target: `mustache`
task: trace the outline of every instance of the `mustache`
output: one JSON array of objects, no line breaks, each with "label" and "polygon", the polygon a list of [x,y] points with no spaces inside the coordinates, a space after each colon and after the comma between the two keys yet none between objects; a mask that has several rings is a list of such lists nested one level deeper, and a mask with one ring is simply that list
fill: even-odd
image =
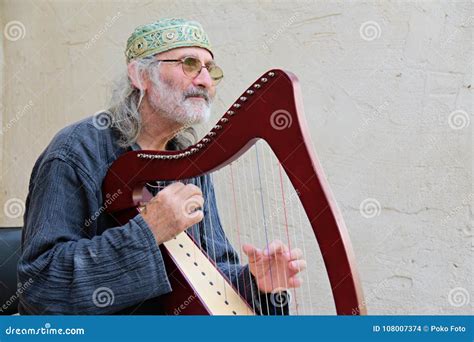
[{"label": "mustache", "polygon": [[186,99],[190,97],[201,97],[205,99],[208,104],[211,100],[208,91],[200,88],[195,88],[185,91],[183,95],[185,100]]}]

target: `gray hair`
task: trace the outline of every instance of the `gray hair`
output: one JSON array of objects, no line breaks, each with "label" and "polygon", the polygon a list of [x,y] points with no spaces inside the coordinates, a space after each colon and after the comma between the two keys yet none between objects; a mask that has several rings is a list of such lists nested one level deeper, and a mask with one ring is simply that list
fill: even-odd
[{"label": "gray hair", "polygon": [[[142,122],[139,110],[142,101],[146,93],[144,90],[134,87],[128,75],[127,70],[122,74],[114,84],[108,110],[115,130],[119,132],[120,138],[118,143],[122,147],[128,147],[134,144],[137,140],[142,128]],[[197,134],[193,127],[187,127],[178,133],[168,142],[167,149],[174,150],[184,149],[197,141]],[[156,67],[159,71],[160,64],[153,55],[140,59],[136,59],[137,63],[137,73],[142,76],[151,72]]]}]

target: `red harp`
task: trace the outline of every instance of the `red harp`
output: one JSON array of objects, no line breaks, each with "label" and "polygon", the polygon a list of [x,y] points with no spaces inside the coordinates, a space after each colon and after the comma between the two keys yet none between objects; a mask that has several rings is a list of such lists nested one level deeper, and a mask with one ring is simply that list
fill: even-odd
[{"label": "red harp", "polygon": [[[295,191],[298,204],[308,223],[309,231],[319,249],[325,268],[337,315],[360,315],[366,312],[348,232],[312,146],[306,122],[297,78],[291,73],[276,69],[266,73],[250,86],[232,105],[208,134],[197,143],[182,151],[134,151],[125,153],[113,163],[103,183],[104,198],[118,192],[122,194],[106,209],[119,223],[125,223],[139,213],[139,207],[146,199],[145,185],[153,181],[177,181],[190,179],[218,171],[236,162],[261,139],[267,143],[278,163],[280,181],[283,174],[289,185]],[[183,233],[160,246],[173,291],[158,298],[157,304],[164,314],[254,314],[252,306],[217,268],[213,261],[187,233]],[[288,209],[278,211],[286,217]],[[221,280],[209,282],[209,278]],[[311,270],[310,262],[306,271]]]}]

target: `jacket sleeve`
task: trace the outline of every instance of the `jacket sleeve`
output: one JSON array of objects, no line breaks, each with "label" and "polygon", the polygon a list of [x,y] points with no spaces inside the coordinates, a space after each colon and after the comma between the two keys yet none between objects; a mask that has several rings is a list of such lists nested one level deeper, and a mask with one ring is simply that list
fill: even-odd
[{"label": "jacket sleeve", "polygon": [[[205,175],[202,186],[205,199],[203,227],[205,248],[210,256],[214,259],[221,272],[227,277],[240,294],[249,304],[257,314],[266,315],[289,315],[289,305],[286,303],[281,303],[281,298],[274,297],[272,293],[264,293],[259,291],[254,278],[249,269],[248,265],[244,266],[240,264],[239,257],[237,253],[226,236],[219,217],[214,188],[211,178]],[[286,294],[278,294],[285,296]]]},{"label": "jacket sleeve", "polygon": [[171,291],[162,257],[153,235],[140,214],[136,216],[124,225],[107,229],[100,235],[96,235],[85,222],[104,210],[101,203],[97,203],[97,188],[88,176],[78,167],[65,160],[56,158],[44,162],[33,170],[24,218],[22,253],[18,266],[18,277],[20,282],[30,286],[24,288],[20,296],[19,310],[21,314],[108,314],[145,300]]}]

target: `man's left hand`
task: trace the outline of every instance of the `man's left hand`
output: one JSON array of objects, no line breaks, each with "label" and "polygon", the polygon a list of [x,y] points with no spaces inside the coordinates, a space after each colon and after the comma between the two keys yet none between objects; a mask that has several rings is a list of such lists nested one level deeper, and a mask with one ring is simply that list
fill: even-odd
[{"label": "man's left hand", "polygon": [[261,292],[269,293],[275,290],[280,289],[297,288],[301,286],[302,280],[297,274],[306,268],[306,261],[302,259],[303,255],[301,250],[297,248],[290,250],[282,241],[275,240],[262,250],[250,244],[243,244],[243,252],[249,257],[249,268],[256,281],[258,287]]}]

